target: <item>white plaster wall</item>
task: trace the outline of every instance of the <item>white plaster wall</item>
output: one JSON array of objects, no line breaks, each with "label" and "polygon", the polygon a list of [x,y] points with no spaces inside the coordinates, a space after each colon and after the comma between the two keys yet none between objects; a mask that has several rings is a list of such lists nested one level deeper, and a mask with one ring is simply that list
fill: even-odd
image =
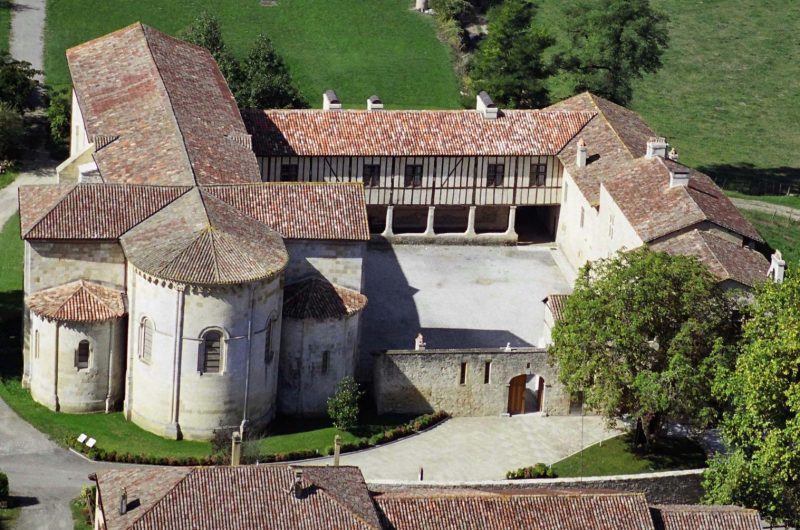
[{"label": "white plaster wall", "polygon": [[75,91],[73,89],[72,94],[71,127],[70,156],[74,156],[84,149],[89,143],[82,114]]},{"label": "white plaster wall", "polygon": [[285,273],[286,283],[290,284],[309,276],[318,274],[323,276],[332,283],[362,292],[364,281],[362,267],[366,246],[364,242],[301,240],[285,240],[286,245],[289,256],[289,262]]},{"label": "white plaster wall", "polygon": [[[597,211],[585,198],[567,170],[563,174],[562,200],[556,237],[556,243],[565,256],[572,267],[577,270],[592,256],[592,245],[594,241],[598,215]],[[583,227],[580,226],[581,208],[584,213],[584,222]]]},{"label": "white plaster wall", "polygon": [[[345,376],[354,376],[357,353],[360,313],[347,318],[318,321],[310,319],[300,320],[287,318],[283,323],[283,334],[281,340],[281,354],[278,393],[278,409],[281,414],[311,416],[323,416],[327,414],[327,399],[335,393],[336,384]],[[323,354],[328,351],[328,369],[323,372]]]},{"label": "white plaster wall", "polygon": [[[172,436],[177,423],[184,438],[192,439],[210,438],[215,429],[239,425],[245,417],[244,405],[249,356],[248,421],[258,424],[267,423],[274,414],[277,377],[277,362],[274,355],[268,367],[265,343],[267,323],[273,318],[272,330],[273,346],[280,335],[280,313],[282,305],[281,279],[240,286],[223,286],[199,290],[188,287],[183,294],[183,331],[181,341],[176,341],[180,292],[176,286],[148,280],[132,272],[130,278],[132,328],[129,343],[129,387],[126,408],[131,419],[144,428],[160,434]],[[200,340],[203,332],[211,328],[222,329],[224,336],[223,357],[221,373],[201,373]],[[139,357],[139,324],[146,315],[155,325],[152,355],[149,363]],[[176,351],[180,345],[179,386],[174,385]],[[251,286],[253,290],[252,333],[252,349],[248,340],[251,319]]]},{"label": "white plaster wall", "polygon": [[611,257],[617,252],[624,249],[628,250],[640,247],[643,242],[604,186],[600,187],[600,206],[597,219],[593,249],[590,256],[592,260]]}]

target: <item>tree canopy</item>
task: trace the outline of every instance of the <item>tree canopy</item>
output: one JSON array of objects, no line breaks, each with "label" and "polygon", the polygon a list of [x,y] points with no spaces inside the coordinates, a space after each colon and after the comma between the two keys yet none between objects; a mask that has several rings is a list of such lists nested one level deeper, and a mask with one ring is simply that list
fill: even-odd
[{"label": "tree canopy", "polygon": [[39,83],[33,77],[38,73],[28,62],[16,60],[6,51],[0,51],[0,102],[19,112],[34,107],[31,97]]},{"label": "tree canopy", "polygon": [[730,345],[735,339],[731,302],[705,267],[694,258],[656,253],[644,247],[611,258],[588,263],[580,271],[573,293],[567,300],[562,320],[553,329],[552,361],[558,363],[561,379],[571,393],[583,392],[586,405],[611,421],[627,414],[636,419],[648,445],[656,441],[665,420],[672,419],[704,426],[715,417],[718,405],[711,396],[712,379],[719,366],[731,363]]},{"label": "tree canopy", "polygon": [[238,61],[226,47],[223,37],[220,22],[212,15],[203,11],[190,26],[179,35],[182,40],[207,49],[216,61],[231,90],[237,98],[240,90],[243,78],[242,70]]},{"label": "tree canopy", "polygon": [[574,90],[578,92],[587,90],[622,105],[628,104],[632,96],[632,82],[647,73],[656,72],[662,65],[661,58],[668,45],[667,16],[652,8],[648,0],[580,0],[564,8],[564,18],[569,41],[568,50],[560,55],[559,61],[564,69],[574,74]]},{"label": "tree canopy", "polygon": [[717,394],[730,403],[730,412],[725,414],[722,424],[722,434],[730,453],[713,458],[704,482],[707,502],[743,505],[756,508],[764,515],[793,526],[800,526],[800,273],[790,272],[782,284],[767,282],[757,287],[753,303],[746,310],[740,352],[734,370],[723,372],[716,387]]},{"label": "tree canopy", "polygon": [[506,0],[499,9],[498,15],[489,22],[488,35],[475,54],[470,70],[471,85],[475,92],[485,90],[498,103],[511,108],[537,108],[545,106],[550,102],[545,81],[553,72],[551,65],[543,56],[544,52],[555,43],[555,39],[542,29],[537,28],[532,24],[537,7],[529,0]]}]

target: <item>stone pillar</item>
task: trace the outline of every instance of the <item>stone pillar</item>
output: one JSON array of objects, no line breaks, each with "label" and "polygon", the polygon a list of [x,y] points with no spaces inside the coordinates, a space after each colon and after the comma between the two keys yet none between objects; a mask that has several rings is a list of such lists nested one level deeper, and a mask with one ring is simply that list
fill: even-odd
[{"label": "stone pillar", "polygon": [[434,226],[435,208],[434,206],[429,206],[428,210],[426,230],[423,235],[431,237],[435,236]]},{"label": "stone pillar", "polygon": [[509,206],[509,220],[508,227],[504,235],[509,237],[518,238],[517,234],[515,230],[516,206]]},{"label": "stone pillar", "polygon": [[466,230],[465,235],[470,236],[476,236],[475,228],[475,224],[476,206],[470,206],[468,214],[468,225]]},{"label": "stone pillar", "polygon": [[389,238],[393,236],[393,205],[388,205],[386,212],[386,221],[384,230],[382,234],[383,237]]}]

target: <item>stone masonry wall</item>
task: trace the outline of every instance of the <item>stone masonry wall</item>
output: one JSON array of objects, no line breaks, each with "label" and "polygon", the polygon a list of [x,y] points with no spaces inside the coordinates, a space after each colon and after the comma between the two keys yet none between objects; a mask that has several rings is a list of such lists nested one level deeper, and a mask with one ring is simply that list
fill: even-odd
[{"label": "stone masonry wall", "polygon": [[[374,393],[379,413],[398,413],[419,414],[441,409],[455,416],[480,416],[499,415],[507,412],[510,379],[525,373],[529,376],[528,395],[535,374],[545,379],[544,412],[553,415],[565,415],[569,413],[569,396],[557,380],[556,369],[548,364],[548,353],[544,350],[529,348],[520,348],[509,351],[502,349],[457,350],[389,351],[377,355],[374,370]],[[462,363],[466,363],[466,376],[464,384],[460,384]],[[488,383],[485,378],[486,364],[490,362]]]},{"label": "stone masonry wall", "polygon": [[362,264],[366,246],[363,242],[294,240],[285,241],[290,260],[285,273],[286,284],[290,284],[312,275],[322,275],[332,283],[362,292],[363,288]]}]

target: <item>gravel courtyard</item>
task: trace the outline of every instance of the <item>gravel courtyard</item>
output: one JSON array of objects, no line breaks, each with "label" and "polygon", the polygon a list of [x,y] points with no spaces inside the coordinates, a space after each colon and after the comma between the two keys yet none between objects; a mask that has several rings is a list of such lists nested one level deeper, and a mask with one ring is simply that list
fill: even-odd
[{"label": "gravel courtyard", "polygon": [[431,246],[398,245],[391,247],[370,247],[364,260],[365,290],[369,302],[362,318],[361,351],[412,348],[417,333],[422,332],[429,348],[456,348],[503,347],[509,343],[512,347],[537,346],[541,337],[544,311],[542,299],[550,293],[570,293],[570,285],[558,268],[549,246],[539,245],[510,247],[488,246]]}]

